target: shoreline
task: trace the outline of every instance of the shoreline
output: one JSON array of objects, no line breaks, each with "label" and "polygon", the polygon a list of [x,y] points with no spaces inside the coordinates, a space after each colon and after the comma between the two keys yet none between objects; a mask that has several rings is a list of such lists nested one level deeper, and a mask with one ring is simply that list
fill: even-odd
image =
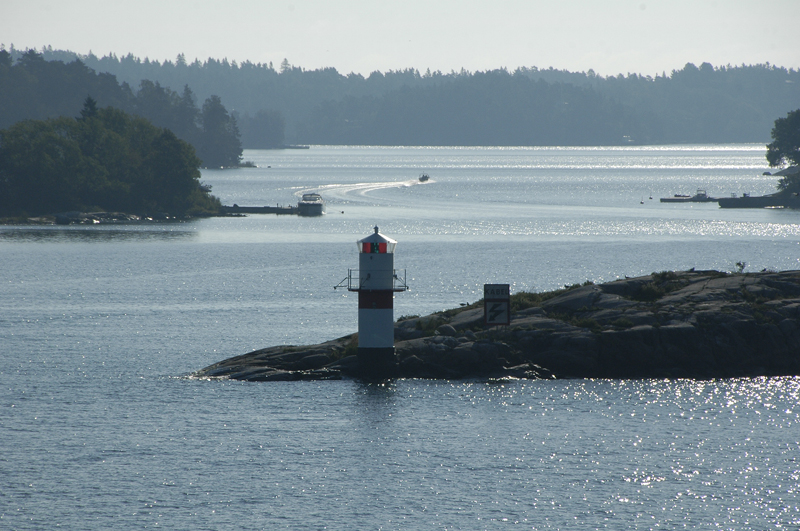
[{"label": "shoreline", "polygon": [[73,211],[69,212],[42,215],[36,216],[0,217],[0,225],[6,226],[11,225],[28,225],[32,226],[67,225],[129,224],[146,223],[177,222],[213,217],[237,217],[241,216],[234,213],[211,213],[203,215],[185,216],[175,216],[169,213],[162,212],[143,214],[136,214],[121,212],[108,212],[104,211],[86,212]]},{"label": "shoreline", "polygon": [[[512,295],[512,314],[510,327],[485,327],[481,301],[465,307],[395,322],[395,344],[398,360],[396,378],[467,379],[494,381],[506,379],[597,378],[633,379],[654,378],[684,378],[705,379],[766,376],[800,376],[800,271],[737,273],[692,270],[680,272],[668,271],[596,285],[590,282],[547,293],[521,293]],[[356,356],[358,337],[354,334],[315,345],[270,347],[223,360],[191,374],[192,378],[229,379],[248,381],[283,381],[360,378]]]}]

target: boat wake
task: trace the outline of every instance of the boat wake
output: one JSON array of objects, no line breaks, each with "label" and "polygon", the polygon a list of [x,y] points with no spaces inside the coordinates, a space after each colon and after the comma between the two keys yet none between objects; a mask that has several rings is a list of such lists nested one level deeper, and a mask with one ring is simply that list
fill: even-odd
[{"label": "boat wake", "polygon": [[369,201],[369,194],[377,191],[398,188],[405,188],[423,184],[427,184],[434,181],[421,182],[415,178],[414,180],[361,183],[335,184],[325,185],[317,188],[309,189],[307,188],[295,190],[294,195],[300,198],[303,194],[312,193],[317,193],[323,196],[326,201],[337,201],[348,202]]}]

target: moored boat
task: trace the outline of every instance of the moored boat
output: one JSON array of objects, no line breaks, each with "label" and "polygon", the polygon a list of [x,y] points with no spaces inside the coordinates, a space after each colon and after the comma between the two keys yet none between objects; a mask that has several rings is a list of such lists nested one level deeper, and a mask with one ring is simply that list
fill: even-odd
[{"label": "moored boat", "polygon": [[707,195],[706,190],[701,189],[697,189],[696,194],[693,196],[677,194],[671,197],[660,198],[660,202],[668,203],[671,202],[716,202],[718,199]]},{"label": "moored boat", "polygon": [[301,199],[298,203],[298,214],[302,216],[319,216],[325,214],[325,204],[323,199],[320,194],[314,193],[307,193],[302,195]]}]

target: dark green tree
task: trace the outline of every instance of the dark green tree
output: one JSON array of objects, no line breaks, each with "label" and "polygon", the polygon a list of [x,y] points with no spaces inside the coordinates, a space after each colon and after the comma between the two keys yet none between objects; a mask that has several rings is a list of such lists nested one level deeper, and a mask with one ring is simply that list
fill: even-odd
[{"label": "dark green tree", "polygon": [[775,120],[771,135],[773,142],[767,145],[767,152],[766,157],[771,167],[778,167],[788,163],[792,165],[800,165],[800,109],[789,112],[785,118],[779,118]]},{"label": "dark green tree", "polygon": [[162,129],[152,142],[144,161],[144,171],[145,177],[139,184],[139,192],[151,209],[159,205],[167,212],[185,212],[191,208],[191,192],[198,187],[200,161],[196,156],[192,147],[188,144],[178,139],[170,130]]},{"label": "dark green tree", "polygon": [[178,137],[190,143],[196,147],[199,136],[199,110],[196,105],[195,97],[188,85],[185,85],[182,93],[174,105],[175,122],[181,124],[181,129],[173,130]]},{"label": "dark green tree", "polygon": [[7,130],[0,131],[0,211],[6,215],[39,214],[74,209],[78,204],[80,194],[79,183],[82,158],[79,144],[74,134],[74,120],[65,118],[42,121],[22,121]]},{"label": "dark green tree", "polygon": [[84,106],[80,113],[82,119],[86,120],[96,116],[97,112],[97,103],[91,96],[87,96],[86,100],[84,102]]},{"label": "dark green tree", "polygon": [[205,167],[231,167],[239,164],[242,156],[242,150],[239,131],[235,119],[229,115],[218,96],[213,95],[205,101],[201,113],[202,130],[199,145],[199,154]]},{"label": "dark green tree", "polygon": [[[773,142],[767,145],[767,152],[766,157],[771,167],[780,167],[787,163],[795,166],[800,165],[800,109],[788,113],[786,117],[776,119],[771,134]],[[800,192],[800,172],[781,177],[777,185],[778,190],[788,192]]]}]

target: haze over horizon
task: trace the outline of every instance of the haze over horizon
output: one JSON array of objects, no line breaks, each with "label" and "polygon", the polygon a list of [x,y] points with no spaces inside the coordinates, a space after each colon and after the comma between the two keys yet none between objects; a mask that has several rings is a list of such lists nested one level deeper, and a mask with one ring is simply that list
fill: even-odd
[{"label": "haze over horizon", "polygon": [[188,61],[212,59],[280,65],[282,59],[308,70],[331,67],[344,74],[408,69],[450,72],[525,67],[554,68],[575,71],[593,70],[603,76],[631,73],[654,75],[682,68],[686,63],[710,63],[715,66],[767,63],[788,68],[800,69],[800,34],[790,28],[800,21],[800,2],[793,0],[732,1],[706,0],[570,0],[566,2],[445,0],[433,3],[416,0],[392,2],[292,0],[264,3],[256,0],[183,2],[100,0],[75,0],[67,3],[50,0],[5,0],[0,8],[0,44],[22,50],[47,46],[83,54],[133,56],[171,62],[181,53]]}]

